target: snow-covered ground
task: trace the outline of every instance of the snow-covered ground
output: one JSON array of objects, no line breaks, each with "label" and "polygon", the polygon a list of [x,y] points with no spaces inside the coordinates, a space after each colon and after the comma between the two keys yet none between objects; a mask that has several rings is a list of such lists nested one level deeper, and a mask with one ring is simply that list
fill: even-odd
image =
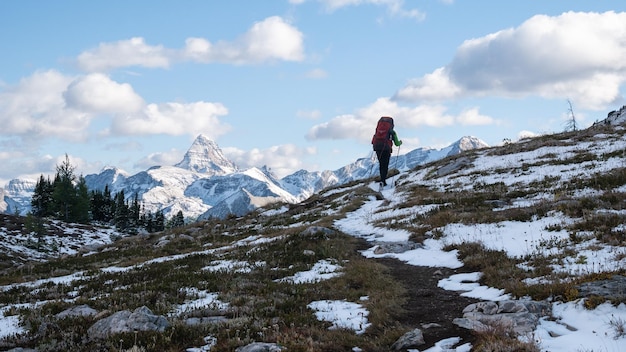
[{"label": "snow-covered ground", "polygon": [[[375,227],[374,222],[386,218],[405,217],[409,214],[422,214],[431,210],[432,206],[401,208],[406,198],[394,188],[383,189],[384,200],[372,198],[359,208],[347,214],[345,218],[335,221],[334,226],[345,233],[366,239],[372,243],[372,248],[362,252],[365,257],[394,257],[411,265],[458,268],[462,266],[454,251],[443,251],[444,246],[452,243],[479,242],[492,249],[506,251],[510,257],[519,257],[535,252],[548,253],[559,250],[552,246],[568,238],[567,231],[549,231],[550,225],[565,225],[574,220],[559,213],[553,213],[536,221],[523,222],[507,221],[497,223],[472,225],[450,224],[441,229],[445,236],[426,240],[421,247],[401,253],[375,254],[376,242],[403,242],[409,239],[409,231]],[[543,352],[626,352],[626,305],[615,306],[605,303],[591,310],[585,308],[583,299],[565,303],[555,301],[552,305],[552,319],[542,319],[532,335],[523,337],[536,341]],[[623,159],[609,159],[595,165],[586,162],[573,166],[560,164],[539,166],[540,172],[529,171],[522,174],[492,173],[494,164],[520,165],[520,159],[532,164],[529,160],[542,159],[547,155],[567,157],[568,153],[557,147],[546,147],[529,152],[505,156],[482,157],[452,180],[442,177],[432,182],[445,190],[453,183],[469,186],[476,181],[473,173],[483,170],[485,175],[483,182],[524,183],[541,180],[548,175],[560,175],[565,178],[586,173],[610,170],[623,165]],[[609,271],[624,267],[626,263],[623,258],[624,249],[590,240],[577,245],[577,249],[587,261],[565,261],[554,267],[556,271],[573,274],[582,272]],[[361,297],[358,303],[344,300],[310,302],[309,306],[320,320],[331,321],[333,328],[349,328],[360,334],[369,326],[368,313],[362,304],[369,297]],[[481,286],[478,282],[481,272],[449,276],[440,280],[439,286],[445,289],[457,291],[466,296],[488,301],[511,299],[508,295],[498,288]],[[310,269],[282,279],[296,284],[322,281],[341,274],[341,264],[330,259],[319,262]],[[0,308],[0,338],[23,332],[17,316],[10,313],[22,306],[11,305]],[[177,312],[193,307],[210,305],[223,306],[227,304],[217,300],[217,293],[197,292],[198,300],[184,303]],[[468,352],[472,348],[468,343],[452,349],[460,339],[452,338],[438,342],[435,346],[421,352]],[[249,270],[250,266],[261,266],[265,263],[249,263],[237,261],[215,261],[204,270]],[[407,177],[408,182],[421,182],[430,169],[425,169]],[[235,246],[271,240],[261,237],[252,236],[231,245]],[[215,339],[207,335],[205,347],[190,347],[188,351],[209,351]],[[622,139],[604,146],[607,151],[625,147]],[[81,272],[56,279],[69,282],[82,278]],[[602,150],[603,141],[597,141],[584,147],[588,150]],[[285,212],[286,208],[263,214],[268,216]],[[531,202],[545,200],[548,196],[525,200]],[[369,186],[378,191],[378,186],[373,183]],[[154,260],[172,260],[173,256]],[[103,271],[123,270],[112,267]],[[360,351],[359,346],[354,346],[354,351]],[[34,286],[39,283],[23,283]]]}]

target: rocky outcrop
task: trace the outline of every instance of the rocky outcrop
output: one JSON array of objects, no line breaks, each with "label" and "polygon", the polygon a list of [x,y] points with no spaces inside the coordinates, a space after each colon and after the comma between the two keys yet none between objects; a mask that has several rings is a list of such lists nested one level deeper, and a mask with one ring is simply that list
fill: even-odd
[{"label": "rocky outcrop", "polygon": [[551,314],[551,306],[548,302],[542,301],[520,300],[509,300],[497,302],[490,301],[475,303],[466,307],[463,312],[463,318],[458,318],[454,319],[454,323],[459,326],[468,329],[476,331],[484,331],[498,327],[510,329],[520,336],[531,333],[535,330],[540,318]]}]

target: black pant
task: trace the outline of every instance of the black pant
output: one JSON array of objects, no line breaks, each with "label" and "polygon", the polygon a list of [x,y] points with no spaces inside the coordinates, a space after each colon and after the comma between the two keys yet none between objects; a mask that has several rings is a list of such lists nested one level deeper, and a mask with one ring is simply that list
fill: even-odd
[{"label": "black pant", "polygon": [[376,154],[379,162],[380,182],[384,182],[386,180],[388,171],[389,163],[391,155],[391,150],[386,149],[381,151],[376,151]]}]

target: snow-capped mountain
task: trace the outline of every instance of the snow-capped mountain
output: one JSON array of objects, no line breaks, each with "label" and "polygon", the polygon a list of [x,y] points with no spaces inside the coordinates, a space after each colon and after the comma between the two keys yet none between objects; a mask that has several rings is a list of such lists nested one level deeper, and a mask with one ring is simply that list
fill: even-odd
[{"label": "snow-capped mountain", "polygon": [[19,213],[25,208],[30,209],[30,203],[37,181],[26,179],[12,179],[5,188],[0,188],[0,213],[12,214]]},{"label": "snow-capped mountain", "polygon": [[[182,161],[172,166],[156,166],[133,175],[114,167],[106,167],[101,173],[84,176],[89,190],[103,190],[107,184],[112,195],[124,190],[125,198],[131,199],[137,196],[145,211],[154,212],[162,210],[166,217],[170,217],[181,211],[187,219],[218,217],[223,218],[231,214],[241,215],[272,202],[297,203],[327,187],[377,175],[377,161],[373,153],[339,169],[332,171],[311,172],[302,170],[278,180],[267,168],[252,168],[242,171],[231,161],[226,158],[217,144],[205,136],[199,135],[186,153]],[[488,145],[475,137],[464,137],[455,143],[443,149],[419,148],[404,155],[393,155],[390,167],[403,171],[410,169],[418,165],[471,149],[484,147]],[[30,201],[36,182],[13,180],[3,192],[3,201],[0,205],[1,212],[26,214],[30,208]]]},{"label": "snow-capped mountain", "polygon": [[235,164],[226,158],[216,143],[203,135],[199,135],[184,156],[182,161],[175,165],[177,167],[204,174],[211,175],[223,175],[236,172],[238,169]]}]

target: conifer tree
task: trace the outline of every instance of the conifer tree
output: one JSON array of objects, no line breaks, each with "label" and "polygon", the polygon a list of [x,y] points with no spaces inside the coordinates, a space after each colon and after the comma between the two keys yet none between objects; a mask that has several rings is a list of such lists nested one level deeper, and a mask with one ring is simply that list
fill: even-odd
[{"label": "conifer tree", "polygon": [[115,199],[115,208],[114,223],[116,227],[120,230],[126,230],[129,226],[129,212],[128,207],[125,201],[125,196],[123,190],[122,190],[116,194]]},{"label": "conifer tree", "polygon": [[163,212],[160,210],[158,210],[155,215],[155,219],[153,227],[155,232],[163,231],[165,228],[165,218]]},{"label": "conifer tree", "polygon": [[76,195],[75,202],[72,209],[71,216],[71,221],[85,224],[90,221],[90,199],[88,189],[85,178],[81,175],[75,188],[75,193]]},{"label": "conifer tree", "polygon": [[53,191],[54,211],[57,218],[68,222],[71,221],[71,211],[76,202],[76,193],[73,184],[76,178],[74,174],[74,168],[70,163],[67,153],[65,156],[65,160],[61,165],[57,165],[55,179],[53,185],[54,190]]},{"label": "conifer tree", "polygon": [[52,184],[49,179],[45,179],[42,174],[35,187],[33,195],[31,199],[31,212],[34,216],[39,217],[45,217],[53,215],[53,201],[52,194],[53,188]]}]

